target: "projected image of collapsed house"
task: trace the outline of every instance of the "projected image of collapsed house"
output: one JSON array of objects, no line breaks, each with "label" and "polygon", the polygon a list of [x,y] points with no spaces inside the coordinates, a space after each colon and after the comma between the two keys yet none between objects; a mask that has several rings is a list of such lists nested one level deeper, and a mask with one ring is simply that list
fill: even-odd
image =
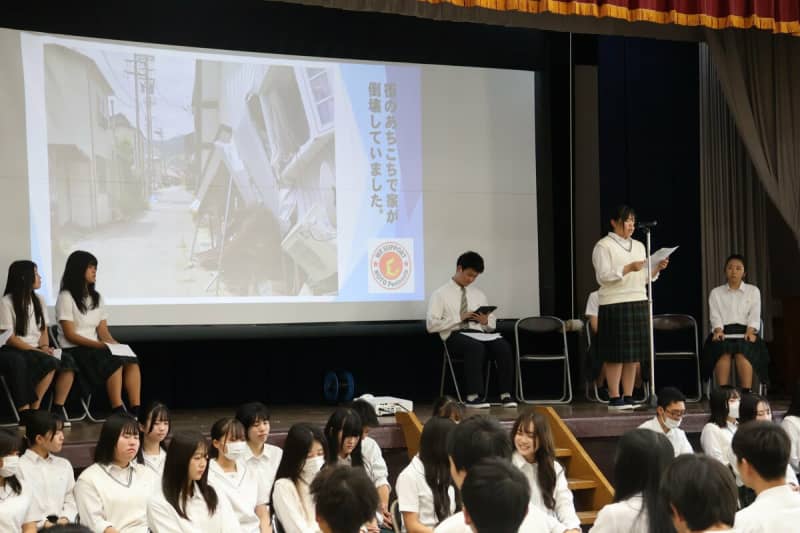
[{"label": "projected image of collapsed house", "polygon": [[291,295],[334,295],[338,292],[334,106],[334,79],[336,67],[237,64],[213,61],[197,61],[193,99],[197,151],[194,162],[194,174],[199,176],[192,208],[196,224],[190,255],[192,264],[214,271],[216,275],[208,288],[209,293],[250,296]]}]

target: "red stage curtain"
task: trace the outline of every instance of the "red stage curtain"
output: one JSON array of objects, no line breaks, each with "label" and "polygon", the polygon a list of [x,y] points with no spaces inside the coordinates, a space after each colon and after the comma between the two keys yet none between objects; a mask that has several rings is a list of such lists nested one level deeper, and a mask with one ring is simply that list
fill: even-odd
[{"label": "red stage curtain", "polygon": [[800,0],[417,0],[429,4],[446,4],[466,8],[482,8],[497,11],[515,12],[532,14],[549,13],[563,15],[579,15],[599,18],[608,17],[630,21],[644,21],[654,23],[688,26],[702,26],[713,29],[736,28],[758,28],[776,33],[800,35]]}]

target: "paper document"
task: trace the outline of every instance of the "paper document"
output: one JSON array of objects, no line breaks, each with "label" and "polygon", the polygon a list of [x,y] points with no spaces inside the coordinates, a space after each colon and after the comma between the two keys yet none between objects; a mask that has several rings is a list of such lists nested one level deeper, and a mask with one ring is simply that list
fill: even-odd
[{"label": "paper document", "polygon": [[482,342],[487,342],[495,340],[501,338],[501,334],[497,333],[490,333],[474,332],[462,331],[461,333],[466,336]]},{"label": "paper document", "polygon": [[11,336],[13,332],[13,330],[12,329],[8,329],[1,333],[0,334],[0,346],[3,346],[6,342]]},{"label": "paper document", "polygon": [[55,348],[52,354],[56,359],[61,360],[62,356],[62,349],[58,348]]},{"label": "paper document", "polygon": [[674,251],[678,249],[678,246],[670,248],[661,248],[655,252],[651,254],[651,272],[654,271],[658,264],[662,261],[668,258]]},{"label": "paper document", "polygon": [[121,357],[131,357],[135,359],[136,355],[128,344],[118,344],[106,343],[106,344],[113,355]]}]

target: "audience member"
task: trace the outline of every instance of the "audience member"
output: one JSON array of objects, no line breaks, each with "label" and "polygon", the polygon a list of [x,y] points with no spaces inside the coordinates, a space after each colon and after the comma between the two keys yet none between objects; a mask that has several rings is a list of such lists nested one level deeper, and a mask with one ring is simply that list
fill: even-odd
[{"label": "audience member", "polygon": [[389,501],[391,489],[388,480],[388,469],[381,450],[376,441],[369,436],[370,429],[380,426],[375,410],[371,404],[363,400],[355,400],[349,406],[358,414],[362,421],[361,451],[366,471],[375,484],[378,492],[383,523],[391,528],[392,518],[389,512]]},{"label": "audience member", "polygon": [[170,414],[166,405],[156,401],[149,404],[145,410],[140,412],[138,416],[140,431],[140,450],[138,461],[153,470],[159,478],[163,474],[166,457],[165,441],[170,429]]},{"label": "audience member", "polygon": [[709,402],[711,414],[709,420],[704,426],[701,433],[700,441],[704,453],[728,466],[730,455],[730,443],[736,431],[740,405],[740,396],[736,389],[730,386],[722,386],[712,391]]},{"label": "audience member", "polygon": [[360,533],[363,524],[373,520],[379,504],[378,496],[374,484],[368,477],[363,469],[342,465],[331,465],[320,472],[311,484],[310,491],[315,503],[316,519],[322,533]]},{"label": "audience member", "polygon": [[278,467],[281,461],[283,451],[277,446],[267,443],[271,427],[269,409],[262,402],[251,402],[241,405],[236,412],[236,418],[245,428],[247,447],[244,452],[243,459],[249,468],[253,469],[260,480],[267,494],[266,504],[268,509],[271,505],[271,495]]},{"label": "audience member", "polygon": [[31,500],[31,491],[27,489],[23,490],[23,486],[17,475],[19,471],[19,460],[20,440],[15,433],[5,429],[0,429],[0,531],[9,532],[36,533],[36,518],[39,514]]},{"label": "audience member", "polygon": [[447,395],[445,395],[436,399],[433,405],[433,416],[450,419],[456,423],[460,423],[464,417],[464,410],[462,404],[452,397]]},{"label": "audience member", "polygon": [[781,426],[787,433],[791,442],[790,464],[796,475],[800,472],[800,381],[795,386],[790,404],[781,422]]},{"label": "audience member", "polygon": [[681,391],[672,387],[664,387],[658,394],[657,401],[656,416],[652,419],[641,424],[639,428],[651,430],[665,435],[672,445],[675,457],[685,453],[693,453],[693,449],[684,431],[679,428],[686,412],[685,397]]},{"label": "audience member", "polygon": [[507,461],[496,457],[490,457],[483,459],[471,467],[462,485],[463,509],[465,521],[475,533],[513,533],[518,531],[528,511],[531,487],[524,475]]}]

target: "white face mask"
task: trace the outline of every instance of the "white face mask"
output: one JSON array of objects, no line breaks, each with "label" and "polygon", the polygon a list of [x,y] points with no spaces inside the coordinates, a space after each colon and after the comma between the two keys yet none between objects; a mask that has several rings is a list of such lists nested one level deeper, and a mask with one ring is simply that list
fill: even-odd
[{"label": "white face mask", "polygon": [[0,468],[0,477],[6,478],[17,475],[18,470],[19,462],[19,457],[15,455],[11,455],[2,458],[2,463],[4,464]]},{"label": "white face mask", "polygon": [[728,409],[729,411],[728,416],[735,419],[739,419],[739,415],[740,401],[738,400],[733,400],[728,402]]},{"label": "white face mask", "polygon": [[236,461],[244,456],[246,450],[247,444],[245,441],[234,441],[226,443],[224,455],[227,459],[232,461]]},{"label": "white face mask", "polygon": [[314,456],[316,457],[306,458],[305,462],[300,474],[301,479],[306,483],[310,484],[323,467],[325,460],[323,456]]},{"label": "white face mask", "polygon": [[675,420],[666,416],[664,416],[664,425],[670,430],[679,428],[680,425],[682,421],[682,418]]}]

